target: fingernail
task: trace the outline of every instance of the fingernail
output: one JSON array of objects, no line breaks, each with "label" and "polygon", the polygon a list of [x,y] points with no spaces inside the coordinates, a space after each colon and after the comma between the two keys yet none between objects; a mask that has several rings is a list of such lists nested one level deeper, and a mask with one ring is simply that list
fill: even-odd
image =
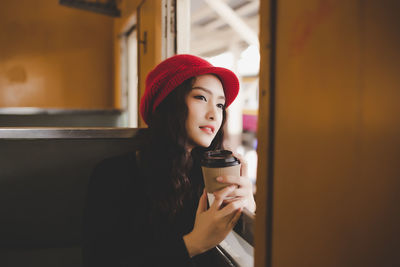
[{"label": "fingernail", "polygon": [[220,182],[224,179],[221,177],[217,177],[216,180]]}]

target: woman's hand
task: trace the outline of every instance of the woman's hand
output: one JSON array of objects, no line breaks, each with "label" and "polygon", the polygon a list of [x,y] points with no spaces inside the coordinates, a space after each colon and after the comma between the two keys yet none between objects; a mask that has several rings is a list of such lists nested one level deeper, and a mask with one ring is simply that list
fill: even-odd
[{"label": "woman's hand", "polygon": [[224,240],[227,235],[233,228],[240,217],[244,204],[243,199],[238,199],[231,202],[222,208],[220,208],[225,198],[235,190],[236,186],[232,185],[218,191],[214,193],[215,199],[211,206],[207,211],[207,195],[205,190],[200,198],[193,231],[183,237],[186,246],[190,256],[191,257],[204,252],[214,247]]},{"label": "woman's hand", "polygon": [[240,177],[230,176],[222,176],[216,178],[218,182],[232,184],[236,185],[236,189],[228,195],[228,199],[224,201],[224,204],[230,203],[232,200],[236,201],[238,199],[242,199],[245,203],[245,207],[251,212],[255,213],[256,206],[253,194],[253,186],[251,181],[248,177],[247,170],[247,163],[241,155],[234,153],[233,152],[233,156],[239,159],[241,163],[241,170]]}]

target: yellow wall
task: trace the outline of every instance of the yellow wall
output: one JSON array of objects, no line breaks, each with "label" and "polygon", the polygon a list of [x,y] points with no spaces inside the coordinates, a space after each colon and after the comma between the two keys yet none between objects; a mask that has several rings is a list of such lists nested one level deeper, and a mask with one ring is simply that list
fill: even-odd
[{"label": "yellow wall", "polygon": [[93,13],[59,5],[57,0],[19,1],[6,0],[1,2],[0,18],[0,107],[22,107],[89,108],[111,108],[113,104],[113,42],[112,38],[113,24],[113,18],[108,16]]}]

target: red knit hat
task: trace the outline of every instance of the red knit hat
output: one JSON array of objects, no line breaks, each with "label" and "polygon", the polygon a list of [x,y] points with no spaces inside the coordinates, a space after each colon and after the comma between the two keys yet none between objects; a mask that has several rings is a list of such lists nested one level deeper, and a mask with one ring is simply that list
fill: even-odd
[{"label": "red knit hat", "polygon": [[166,97],[170,93],[179,85],[189,78],[200,75],[207,74],[214,74],[218,76],[222,83],[226,100],[225,104],[227,108],[237,96],[239,89],[239,82],[237,76],[231,71],[225,68],[215,67],[204,59],[196,56],[185,54],[173,56],[161,62],[147,75],[145,91],[140,103],[140,112],[144,121],[148,124],[151,119],[151,115],[153,114],[157,107]]}]

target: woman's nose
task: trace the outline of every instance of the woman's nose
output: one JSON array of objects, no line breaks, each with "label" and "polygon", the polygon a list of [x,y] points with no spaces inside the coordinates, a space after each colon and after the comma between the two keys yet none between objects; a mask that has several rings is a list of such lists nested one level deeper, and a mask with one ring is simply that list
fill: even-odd
[{"label": "woman's nose", "polygon": [[207,118],[210,120],[215,120],[216,116],[216,107],[213,106],[215,105],[209,105],[208,111],[207,114]]}]

